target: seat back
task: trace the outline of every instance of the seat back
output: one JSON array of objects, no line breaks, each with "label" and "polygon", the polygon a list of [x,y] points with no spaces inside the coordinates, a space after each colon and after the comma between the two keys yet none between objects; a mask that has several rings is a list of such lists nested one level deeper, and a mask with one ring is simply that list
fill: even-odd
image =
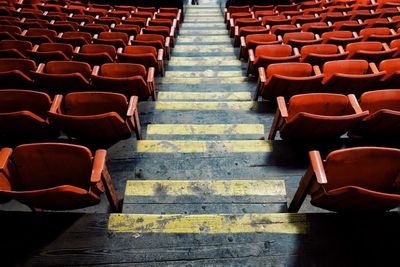
[{"label": "seat back", "polygon": [[20,88],[22,89],[31,88],[33,84],[31,78],[33,73],[36,69],[36,65],[34,61],[26,59],[0,59],[0,88]]},{"label": "seat back", "polygon": [[89,64],[89,65],[93,67],[97,65],[101,66],[102,65],[106,63],[113,63],[116,56],[116,51],[115,47],[111,45],[97,44],[90,44],[88,45],[83,45],[79,53],[75,53],[73,59],[76,61],[85,62]]},{"label": "seat back", "polygon": [[392,90],[383,90],[373,91],[367,92],[362,95],[360,99],[360,105],[363,110],[368,110],[371,114],[383,109],[387,109],[396,111],[400,111],[400,89],[394,89]]},{"label": "seat back", "polygon": [[345,59],[348,55],[348,53],[338,53],[338,48],[336,45],[332,44],[315,44],[313,45],[308,45],[304,46],[301,48],[301,52],[302,62],[308,63],[312,65],[316,65],[320,67],[321,68],[326,62],[336,60],[341,60]]}]

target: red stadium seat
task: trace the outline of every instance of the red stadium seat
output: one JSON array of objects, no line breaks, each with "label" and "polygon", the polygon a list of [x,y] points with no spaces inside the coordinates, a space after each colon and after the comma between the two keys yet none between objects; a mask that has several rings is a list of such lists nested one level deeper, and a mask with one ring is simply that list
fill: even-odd
[{"label": "red stadium seat", "polygon": [[118,54],[118,62],[127,63],[132,63],[144,65],[147,70],[152,66],[155,70],[155,74],[160,74],[164,77],[164,68],[163,55],[164,53],[162,49],[157,50],[151,46],[127,46],[123,51],[122,50]]},{"label": "red stadium seat", "polygon": [[9,89],[10,88],[27,89],[32,88],[33,85],[32,72],[36,71],[36,65],[34,61],[27,59],[0,59],[0,88],[5,88]]},{"label": "red stadium seat", "polygon": [[80,48],[75,49],[73,56],[73,60],[76,61],[84,62],[88,63],[91,67],[98,65],[100,66],[106,63],[114,63],[116,56],[116,51],[115,47],[111,45],[97,44],[90,44],[88,45],[84,45]]},{"label": "red stadium seat", "polygon": [[301,48],[301,62],[308,63],[312,65],[316,65],[322,68],[325,63],[329,61],[338,60],[342,60],[349,56],[347,52],[343,51],[343,48],[332,44],[316,44],[314,45],[306,45]]}]

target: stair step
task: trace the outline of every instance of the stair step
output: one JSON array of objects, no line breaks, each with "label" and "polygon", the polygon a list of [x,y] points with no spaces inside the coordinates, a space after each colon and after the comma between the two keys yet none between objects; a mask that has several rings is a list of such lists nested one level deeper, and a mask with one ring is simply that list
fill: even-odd
[{"label": "stair step", "polygon": [[248,83],[249,78],[243,77],[235,77],[213,78],[180,78],[172,77],[170,78],[166,77],[164,78],[156,79],[157,84],[158,83],[160,82],[164,84],[244,84]]},{"label": "stair step", "polygon": [[201,35],[199,36],[181,36],[177,38],[177,40],[176,47],[182,44],[183,43],[222,43],[231,42],[231,38],[230,40],[229,36],[213,36]]},{"label": "stair step", "polygon": [[225,52],[229,52],[233,53],[234,52],[234,48],[230,45],[222,44],[224,45],[185,45],[177,44],[173,50],[174,53],[179,52],[195,52],[200,53],[219,52],[217,53]]},{"label": "stair step", "polygon": [[218,78],[235,77],[239,77],[242,75],[242,71],[220,71],[207,70],[203,71],[166,71],[165,74],[165,78]]},{"label": "stair step", "polygon": [[158,92],[158,101],[169,100],[200,100],[221,101],[251,101],[251,92]]},{"label": "stair step", "polygon": [[168,62],[168,66],[241,66],[242,63],[234,57],[233,56],[229,57],[228,56],[224,57],[172,57],[170,61]]},{"label": "stair step", "polygon": [[277,213],[273,214],[246,214],[242,215],[226,214],[183,215],[175,214],[160,215],[156,214],[110,214],[108,225],[108,230],[112,232],[127,233],[154,233],[173,234],[177,233],[186,234],[199,234],[252,233],[273,233],[296,234],[306,234],[308,228],[307,217],[303,214],[298,214]]},{"label": "stair step", "polygon": [[246,82],[248,83],[232,84],[167,84],[157,83],[156,87],[158,91],[165,91],[194,92],[217,92],[215,91],[222,92],[237,92],[246,91],[255,92],[256,84],[252,82]]},{"label": "stair step", "polygon": [[270,142],[263,140],[239,140],[217,141],[201,141],[195,140],[191,141],[183,140],[139,140],[136,144],[136,152],[139,153],[208,153],[212,152],[235,153],[268,152],[272,152],[272,147]]},{"label": "stair step", "polygon": [[251,110],[257,108],[257,103],[254,101],[232,101],[228,102],[214,101],[213,102],[207,101],[192,101],[188,102],[180,101],[157,101],[155,104],[155,110]]},{"label": "stair step", "polygon": [[[208,35],[212,36],[219,35],[226,36],[228,33],[229,32],[225,29],[213,29],[215,30],[209,29],[186,29],[182,28],[180,31],[180,34],[189,36],[192,35],[196,36],[199,35]],[[198,18],[201,19],[201,17]]]},{"label": "stair step", "polygon": [[[225,24],[221,23],[186,23],[186,22],[181,25],[181,29],[192,28],[205,28],[222,29],[226,29],[226,28]],[[229,39],[230,40],[229,36],[225,36]],[[222,39],[222,36],[218,36],[221,37]]]},{"label": "stair step", "polygon": [[147,128],[147,135],[264,135],[264,124],[150,124]]}]

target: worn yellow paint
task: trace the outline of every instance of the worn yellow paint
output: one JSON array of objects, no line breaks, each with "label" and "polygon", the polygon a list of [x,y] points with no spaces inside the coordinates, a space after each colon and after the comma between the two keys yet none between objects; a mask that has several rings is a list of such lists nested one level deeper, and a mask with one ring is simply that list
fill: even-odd
[{"label": "worn yellow paint", "polygon": [[219,23],[223,23],[224,21],[225,20],[221,17],[211,16],[197,16],[193,18],[187,18],[185,19],[185,23],[196,22],[207,22],[211,23],[212,22]]},{"label": "worn yellow paint", "polygon": [[[191,28],[214,28],[212,29],[218,28],[225,29],[225,25],[222,23],[183,23],[181,27],[182,29]],[[207,36],[207,38],[214,39],[218,39],[219,37],[221,38],[219,42],[221,42],[227,40],[232,40],[228,37],[230,36]],[[178,38],[179,40],[183,38],[192,37],[194,36],[179,36]]]},{"label": "worn yellow paint", "polygon": [[248,79],[244,77],[237,77],[217,78],[169,78],[165,77],[160,80],[164,84],[248,84]]},{"label": "worn yellow paint", "polygon": [[136,152],[143,153],[201,153],[212,152],[235,153],[254,153],[252,152],[266,153],[272,151],[272,146],[269,141],[261,140],[240,140],[218,141],[205,141],[195,140],[191,141],[183,140],[137,140]]},{"label": "worn yellow paint", "polygon": [[234,58],[228,57],[172,57],[170,61],[168,63],[169,66],[241,66],[241,62],[238,60]]},{"label": "worn yellow paint", "polygon": [[[230,45],[216,45],[212,44],[214,45],[176,45],[174,49],[174,52],[197,52],[202,53],[221,52],[234,52],[234,48]],[[201,31],[199,30],[189,30],[192,31]]]},{"label": "worn yellow paint", "polygon": [[159,191],[162,190],[163,195],[172,196],[195,195],[202,195],[206,194],[212,196],[285,196],[286,193],[284,180],[193,180],[189,181],[185,180],[128,180],[126,185],[125,196],[144,196],[149,197],[159,195]]},{"label": "worn yellow paint", "polygon": [[165,76],[167,78],[208,78],[227,77],[237,77],[242,75],[242,71],[220,71],[207,70],[203,71],[166,71]]},{"label": "worn yellow paint", "polygon": [[[220,43],[223,42],[230,42],[230,38],[227,36],[206,36],[202,35],[204,36],[182,36],[178,37],[177,41],[180,43],[183,42],[193,43],[194,42],[198,43],[205,42],[205,43],[210,42]],[[198,25],[196,25],[196,27],[201,27]],[[211,28],[212,28],[212,26],[208,26]]]},{"label": "worn yellow paint", "polygon": [[169,100],[173,99],[174,100],[216,100],[243,101],[247,101],[251,100],[251,92],[158,92],[158,100],[160,101],[168,99]]},{"label": "worn yellow paint", "polygon": [[264,133],[264,124],[150,124],[147,128],[147,134],[166,135],[242,135],[246,134],[263,135]]},{"label": "worn yellow paint", "polygon": [[170,214],[163,215],[141,214],[111,214],[109,218],[108,231],[123,233],[153,233],[176,234],[205,234],[250,233],[271,233],[294,234],[306,234],[308,229],[307,217],[303,214],[274,213],[276,214],[247,214],[241,215],[219,214],[186,215]]},{"label": "worn yellow paint", "polygon": [[[180,31],[180,34],[184,34],[203,35],[225,35],[229,32],[227,30],[223,29],[201,29],[203,30],[197,29],[186,29],[182,28]],[[174,51],[176,51],[176,49],[180,46],[175,46]]]},{"label": "worn yellow paint", "polygon": [[222,102],[212,101],[214,102],[206,101],[203,102],[199,101],[186,102],[180,101],[156,101],[155,104],[155,109],[158,110],[250,110],[256,106],[256,102],[250,101],[228,101]]}]

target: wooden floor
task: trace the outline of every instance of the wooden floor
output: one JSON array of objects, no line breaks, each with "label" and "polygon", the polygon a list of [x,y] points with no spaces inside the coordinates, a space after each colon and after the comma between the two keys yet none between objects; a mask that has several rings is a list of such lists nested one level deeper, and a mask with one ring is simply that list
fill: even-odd
[{"label": "wooden floor", "polygon": [[316,144],[281,141],[264,141],[271,125],[275,108],[267,102],[253,102],[251,97],[255,89],[255,79],[245,78],[246,64],[239,61],[225,27],[219,6],[215,5],[189,6],[164,77],[157,78],[158,102],[140,102],[140,117],[145,140],[137,142],[134,138],[112,145],[108,151],[108,166],[118,193],[123,202],[123,214],[110,214],[106,199],[98,206],[67,213],[53,212],[34,214],[16,202],[0,205],[1,266],[90,266],[342,266],[392,266],[397,262],[400,217],[397,212],[380,215],[356,216],[327,213],[311,206],[307,199],[299,214],[285,213],[290,200],[308,163],[307,152],[311,149],[320,149],[324,155],[343,146],[382,145],[377,143],[343,140]]}]

